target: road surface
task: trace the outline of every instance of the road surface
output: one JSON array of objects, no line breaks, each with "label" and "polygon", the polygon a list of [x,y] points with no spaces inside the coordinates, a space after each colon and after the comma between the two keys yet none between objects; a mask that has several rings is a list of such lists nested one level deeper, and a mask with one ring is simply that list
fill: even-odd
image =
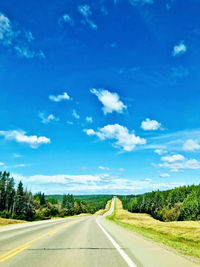
[{"label": "road surface", "polygon": [[[72,267],[123,267],[127,266],[132,267],[140,266],[149,267],[195,267],[200,266],[185,258],[166,249],[158,244],[144,238],[105,219],[104,216],[86,216],[84,217],[75,217],[53,220],[38,222],[20,224],[8,226],[0,227],[0,266],[27,267],[55,267],[69,266]],[[114,207],[114,201],[112,201],[111,208],[107,215],[111,213]]]}]

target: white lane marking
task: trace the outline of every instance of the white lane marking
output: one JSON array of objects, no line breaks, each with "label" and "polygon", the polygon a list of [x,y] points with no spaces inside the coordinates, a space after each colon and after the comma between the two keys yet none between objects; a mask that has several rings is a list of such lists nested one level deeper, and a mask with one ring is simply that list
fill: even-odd
[{"label": "white lane marking", "polygon": [[137,267],[129,257],[120,247],[118,244],[110,235],[103,227],[98,221],[96,218],[96,221],[98,225],[107,237],[111,242],[113,245],[117,250],[124,260],[125,260],[129,267]]}]

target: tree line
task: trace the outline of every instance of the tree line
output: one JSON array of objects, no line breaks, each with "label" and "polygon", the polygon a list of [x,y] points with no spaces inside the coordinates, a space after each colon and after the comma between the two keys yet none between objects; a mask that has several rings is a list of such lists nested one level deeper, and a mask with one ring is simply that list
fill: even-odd
[{"label": "tree line", "polygon": [[15,188],[15,183],[13,178],[9,172],[0,172],[0,217],[17,219],[33,221],[34,220],[48,219],[52,217],[62,217],[72,215],[77,215],[81,213],[94,213],[98,210],[104,208],[107,202],[111,197],[105,197],[100,200],[102,201],[86,201],[79,199],[74,198],[72,194],[63,194],[61,203],[54,197],[48,197],[48,200],[43,193],[39,192],[33,195],[32,193],[23,187],[21,180]]},{"label": "tree line", "polygon": [[156,219],[164,221],[172,221],[195,220],[200,220],[200,185],[192,185],[190,186],[182,186],[174,189],[163,191],[155,191],[148,193],[138,195],[122,196],[120,198],[122,201],[123,207],[129,211],[135,213],[147,213],[151,215]]}]

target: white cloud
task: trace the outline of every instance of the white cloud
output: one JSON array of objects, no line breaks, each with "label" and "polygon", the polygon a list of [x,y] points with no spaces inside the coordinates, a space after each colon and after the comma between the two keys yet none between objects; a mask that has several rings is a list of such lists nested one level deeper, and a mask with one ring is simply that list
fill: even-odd
[{"label": "white cloud", "polygon": [[14,173],[10,174],[12,175],[16,181],[23,181],[24,185],[31,189],[32,192],[37,192],[42,190],[44,193],[49,194],[57,193],[61,194],[65,192],[69,192],[74,194],[93,193],[112,193],[118,194],[123,193],[127,194],[139,192],[144,191],[148,191],[160,189],[168,189],[177,186],[184,185],[179,183],[154,183],[148,178],[142,181],[138,180],[124,178],[120,178],[117,176],[111,176],[105,173],[96,175],[78,175],[60,174],[49,176],[40,174],[27,177]]},{"label": "white cloud", "polygon": [[80,115],[77,113],[75,109],[73,109],[72,116],[73,114],[73,117],[77,118],[75,119],[80,119]]},{"label": "white cloud", "polygon": [[110,168],[102,166],[97,167],[102,170],[110,170]]},{"label": "white cloud", "polygon": [[92,117],[88,117],[87,115],[86,120],[87,122],[92,123],[93,122],[93,118]]},{"label": "white cloud", "polygon": [[179,154],[174,154],[176,155],[166,156],[161,157],[161,160],[166,162],[173,163],[171,162],[181,161],[185,160],[185,157],[184,156]]},{"label": "white cloud", "polygon": [[96,135],[101,140],[111,139],[115,139],[116,141],[113,145],[114,147],[119,148],[125,151],[131,151],[138,145],[146,144],[146,140],[140,137],[135,135],[133,131],[130,133],[129,134],[129,130],[125,127],[118,124],[113,124],[115,125],[109,125],[105,126],[102,128],[98,129],[98,131],[94,131],[93,129],[85,129],[86,134],[90,135]]},{"label": "white cloud", "polygon": [[167,151],[162,149],[155,149],[154,152],[159,155],[162,155],[167,153]]},{"label": "white cloud", "polygon": [[178,151],[175,153],[179,153],[182,149],[183,151],[183,146],[186,141],[190,139],[194,140],[200,143],[200,129],[196,128],[198,129],[193,129],[175,132],[170,133],[166,134],[156,135],[158,136],[150,137],[148,140],[148,145],[147,145],[141,148],[144,149],[159,149],[166,150],[171,152]]},{"label": "white cloud", "polygon": [[171,176],[167,173],[162,173],[158,176],[162,178],[167,178]]},{"label": "white cloud", "polygon": [[70,97],[67,92],[63,92],[65,93],[56,96],[54,95],[49,95],[49,99],[54,102],[60,102],[65,100],[69,100],[70,98]]},{"label": "white cloud", "polygon": [[0,162],[0,166],[4,166],[5,164],[2,162]]},{"label": "white cloud", "polygon": [[95,131],[92,129],[84,129],[83,131],[89,136],[96,135]]},{"label": "white cloud", "polygon": [[6,137],[4,138],[8,140],[13,140],[19,143],[25,143],[30,145],[30,147],[35,148],[36,148],[42,144],[46,144],[50,143],[50,139],[44,136],[37,137],[36,135],[27,136],[25,131],[12,130],[10,131],[0,131],[0,136]]},{"label": "white cloud", "polygon": [[162,157],[161,160],[165,162],[163,163],[158,165],[159,167],[168,169],[172,172],[181,172],[185,170],[191,170],[200,169],[200,163],[198,160],[194,159],[187,159],[181,155],[179,154],[175,155],[166,157]]},{"label": "white cloud", "polygon": [[123,104],[122,100],[121,102],[117,93],[112,93],[107,90],[101,89],[98,90],[93,88],[93,89],[90,90],[91,93],[96,95],[101,103],[103,104],[103,110],[104,114],[111,113],[114,111],[119,112],[117,113],[122,113],[123,111],[123,109],[127,109],[127,106]]},{"label": "white cloud", "polygon": [[36,57],[41,58],[45,58],[45,56],[43,52],[41,51],[36,52],[36,51],[31,50],[27,47],[23,46],[24,47],[20,46],[22,47],[18,46],[15,46],[14,48],[16,52],[19,57],[23,57],[29,59],[35,58]]},{"label": "white cloud", "polygon": [[45,54],[41,51],[36,51],[29,48],[30,44],[34,39],[33,34],[29,31],[22,31],[14,28],[11,22],[8,17],[7,17],[2,13],[0,13],[0,44],[11,48],[16,52],[18,56],[23,57],[30,59],[35,58],[33,57],[45,58]]},{"label": "white cloud", "polygon": [[40,113],[39,115],[40,119],[41,117],[42,123],[46,124],[51,122],[52,121],[57,121],[60,119],[56,117],[52,114],[49,115],[45,117],[46,116],[42,113]]},{"label": "white cloud", "polygon": [[173,56],[178,56],[183,54],[187,51],[187,47],[184,43],[184,41],[181,41],[179,44],[174,46],[172,53]]},{"label": "white cloud", "polygon": [[183,144],[183,149],[184,151],[188,151],[193,152],[191,151],[199,150],[200,148],[199,142],[197,140],[189,139]]},{"label": "white cloud", "polygon": [[85,21],[83,22],[87,22],[91,29],[96,30],[97,30],[98,27],[97,26],[91,19],[88,18],[92,15],[91,7],[90,6],[86,4],[87,5],[82,5],[78,6],[78,10],[80,14],[84,17]]},{"label": "white cloud", "polygon": [[10,21],[4,14],[0,13],[0,40],[3,45],[7,46],[11,45],[12,41],[15,37],[16,33],[13,31],[12,26]]},{"label": "white cloud", "polygon": [[134,6],[138,5],[153,4],[154,2],[154,0],[129,0],[132,5]]},{"label": "white cloud", "polygon": [[155,120],[151,120],[148,118],[147,117],[145,121],[142,121],[141,126],[142,129],[146,131],[150,130],[154,131],[159,129],[161,127],[161,123],[160,123]]},{"label": "white cloud", "polygon": [[72,19],[68,14],[64,14],[60,19],[59,17],[58,23],[61,25],[65,23],[69,23],[67,24],[73,25],[74,21]]}]

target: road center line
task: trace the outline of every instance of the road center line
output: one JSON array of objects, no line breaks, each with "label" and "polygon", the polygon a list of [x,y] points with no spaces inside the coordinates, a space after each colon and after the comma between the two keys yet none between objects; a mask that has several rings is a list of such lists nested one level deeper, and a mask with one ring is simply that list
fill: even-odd
[{"label": "road center line", "polygon": [[110,241],[117,250],[124,260],[125,260],[129,267],[137,267],[137,266],[124,251],[125,250],[122,250],[118,244],[110,235],[104,228],[100,223],[98,220],[98,219],[97,217],[96,221],[98,225],[100,228]]}]

